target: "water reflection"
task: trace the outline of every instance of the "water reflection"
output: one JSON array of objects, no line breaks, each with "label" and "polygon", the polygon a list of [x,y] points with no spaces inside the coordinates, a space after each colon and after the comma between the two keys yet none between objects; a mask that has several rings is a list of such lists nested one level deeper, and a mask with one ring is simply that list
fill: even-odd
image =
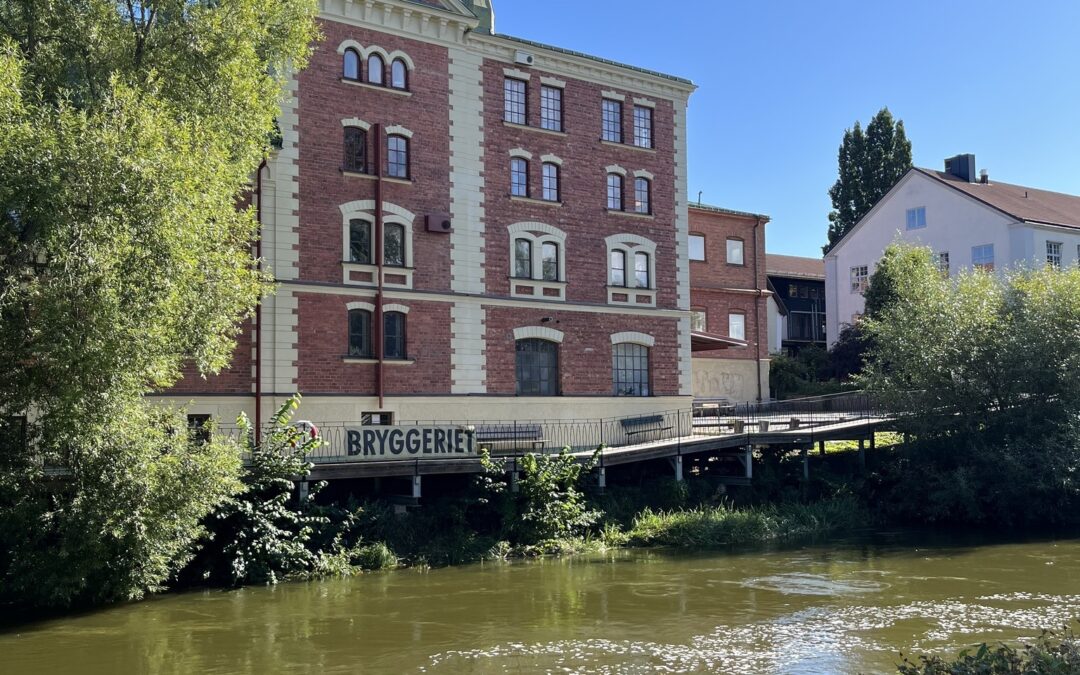
[{"label": "water reflection", "polygon": [[1034,637],[1042,627],[1061,626],[1080,613],[1080,542],[1049,542],[934,548],[921,536],[917,547],[895,536],[885,539],[779,550],[683,555],[628,551],[600,557],[484,565],[429,571],[408,570],[353,579],[224,592],[191,593],[23,627],[0,634],[5,667],[20,673],[183,673],[522,672],[564,670],[589,673],[678,672],[889,672],[900,650],[952,650],[978,641]]}]

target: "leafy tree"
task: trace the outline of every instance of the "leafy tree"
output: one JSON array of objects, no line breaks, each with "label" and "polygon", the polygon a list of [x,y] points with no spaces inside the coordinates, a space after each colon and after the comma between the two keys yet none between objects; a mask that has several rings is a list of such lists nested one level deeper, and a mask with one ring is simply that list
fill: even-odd
[{"label": "leafy tree", "polygon": [[864,131],[857,120],[853,128],[845,131],[838,155],[839,178],[829,191],[834,210],[829,215],[828,243],[822,249],[826,254],[899,180],[912,166],[911,145],[906,136],[902,120],[895,121],[887,108],[882,108],[874,117]]},{"label": "leafy tree", "polygon": [[[229,363],[241,322],[268,287],[251,256],[249,244],[257,232],[251,211],[240,208],[250,176],[267,152],[287,68],[303,68],[314,33],[315,0],[124,0],[0,0],[0,291],[0,417],[25,416],[25,433],[7,445],[0,472],[0,586],[18,601],[52,604],[131,598],[158,587],[187,555],[203,515],[234,488],[238,467],[222,442],[201,446],[165,427],[182,428],[183,421],[159,415],[141,398],[149,391],[175,383],[187,358],[205,373]],[[23,561],[44,557],[51,551],[52,563],[31,571]],[[42,467],[65,467],[63,481],[48,480]]]}]

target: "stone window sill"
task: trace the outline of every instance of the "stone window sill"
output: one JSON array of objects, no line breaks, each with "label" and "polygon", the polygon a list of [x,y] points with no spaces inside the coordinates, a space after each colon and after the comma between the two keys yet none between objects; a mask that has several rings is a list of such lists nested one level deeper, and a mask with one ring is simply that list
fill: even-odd
[{"label": "stone window sill", "polygon": [[[342,174],[347,177],[364,179],[367,180],[378,180],[377,176],[369,173],[352,171],[347,169],[341,169]],[[385,176],[381,178],[385,182],[406,185],[412,185],[413,181],[411,179],[407,179]]]},{"label": "stone window sill", "polygon": [[341,82],[348,85],[360,87],[377,91],[385,92],[400,96],[408,97],[412,97],[412,92],[382,85],[378,85],[358,80],[354,80],[346,78],[340,78]]},{"label": "stone window sill", "polygon": [[652,214],[640,213],[632,211],[619,210],[615,209],[607,209],[607,213],[610,215],[624,216],[641,219],[650,220],[655,220],[655,215]]},{"label": "stone window sill", "polygon": [[656,153],[656,148],[643,147],[627,143],[617,142],[601,139],[600,142],[603,145],[628,149],[650,153]]},{"label": "stone window sill", "polygon": [[515,195],[510,195],[511,202],[512,201],[552,207],[562,207],[563,203],[560,201],[545,200]]},{"label": "stone window sill", "polygon": [[[378,359],[361,357],[343,356],[342,361],[346,364],[375,364],[379,363]],[[383,365],[406,366],[415,364],[415,359],[383,359]]]},{"label": "stone window sill", "polygon": [[503,120],[503,125],[509,128],[531,131],[560,137],[566,137],[568,134],[564,131],[558,131],[546,129],[536,126],[519,124]]}]

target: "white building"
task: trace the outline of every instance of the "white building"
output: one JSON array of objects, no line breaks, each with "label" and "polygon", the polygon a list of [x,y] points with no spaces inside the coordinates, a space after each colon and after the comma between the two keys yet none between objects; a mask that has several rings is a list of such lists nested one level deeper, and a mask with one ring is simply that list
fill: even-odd
[{"label": "white building", "polygon": [[976,178],[974,155],[966,154],[946,160],[944,172],[913,167],[825,257],[826,278],[827,344],[834,345],[842,328],[859,319],[864,310],[863,292],[885,248],[893,242],[903,241],[932,248],[944,271],[951,273],[966,268],[1000,269],[1019,266],[1077,264],[1080,259],[1080,197],[991,181],[985,170]]}]

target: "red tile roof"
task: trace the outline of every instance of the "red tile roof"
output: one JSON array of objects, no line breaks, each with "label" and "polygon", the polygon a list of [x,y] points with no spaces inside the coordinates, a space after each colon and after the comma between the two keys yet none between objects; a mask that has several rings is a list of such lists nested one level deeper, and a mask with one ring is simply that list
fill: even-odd
[{"label": "red tile roof", "polygon": [[766,270],[768,275],[777,276],[825,280],[824,260],[815,258],[781,255],[766,253]]},{"label": "red tile roof", "polygon": [[968,195],[1020,221],[1049,224],[1071,227],[1080,229],[1080,196],[1042,190],[1028,187],[992,181],[986,184],[978,183],[970,183],[962,179],[940,171],[916,168],[920,172]]}]

